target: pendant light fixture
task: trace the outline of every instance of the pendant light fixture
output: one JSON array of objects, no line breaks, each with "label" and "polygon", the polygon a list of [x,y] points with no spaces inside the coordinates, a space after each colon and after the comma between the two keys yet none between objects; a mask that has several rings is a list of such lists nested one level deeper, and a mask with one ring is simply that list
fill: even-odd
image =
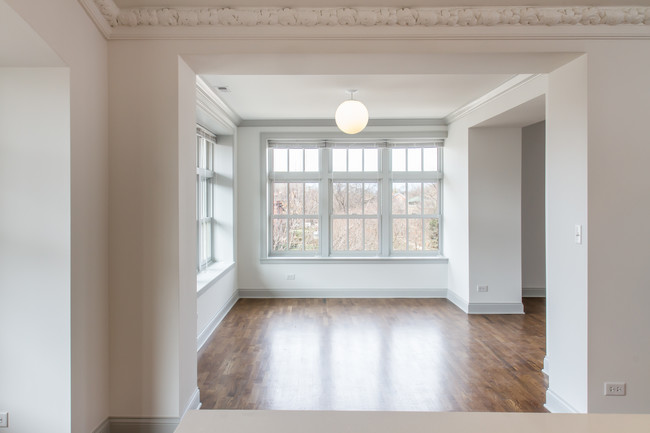
[{"label": "pendant light fixture", "polygon": [[347,134],[355,134],[361,132],[366,126],[368,122],[368,111],[364,104],[357,100],[354,100],[354,93],[358,90],[352,89],[354,90],[349,90],[350,94],[350,99],[340,104],[335,113],[335,120],[338,127],[341,131]]}]

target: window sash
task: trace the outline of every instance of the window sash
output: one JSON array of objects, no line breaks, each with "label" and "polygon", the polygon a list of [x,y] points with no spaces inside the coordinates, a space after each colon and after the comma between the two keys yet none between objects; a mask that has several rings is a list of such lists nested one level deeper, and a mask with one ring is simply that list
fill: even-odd
[{"label": "window sash", "polygon": [[196,181],[197,257],[197,272],[201,272],[216,261],[216,221],[214,217],[214,192],[217,175],[215,171],[215,155],[216,137],[207,130],[197,125]]},{"label": "window sash", "polygon": [[[355,142],[347,140],[341,141],[313,140],[268,140],[266,149],[267,161],[267,239],[266,254],[270,257],[339,257],[352,256],[356,257],[425,256],[440,255],[441,247],[442,181],[443,177],[441,151],[443,140],[406,140],[382,140]],[[279,182],[292,182],[319,183],[319,215],[275,215],[273,185]],[[438,213],[414,214],[406,214],[392,213],[391,198],[393,184],[398,182],[413,183],[435,183],[437,187]],[[333,214],[333,183],[377,183],[377,214]],[[290,219],[302,219],[304,228],[304,221],[310,219],[318,220],[319,246],[318,250],[304,251],[305,236],[303,231],[303,250],[289,250],[289,239],[285,251],[273,251],[273,221],[284,220],[288,226]],[[437,171],[391,171],[391,148],[427,148],[437,148]],[[320,170],[316,172],[294,171],[273,171],[273,149],[318,149]],[[378,148],[377,171],[333,171],[332,149],[352,149],[354,148]],[[421,249],[394,250],[393,245],[393,229],[394,219],[403,218],[408,226],[410,220],[420,220],[422,229],[421,240]],[[346,250],[334,250],[334,221],[346,221]],[[350,221],[363,221],[361,235],[362,250],[351,250],[350,237]],[[437,249],[425,249],[426,235],[425,221],[437,221]],[[372,220],[377,220],[377,249],[365,250],[367,233],[365,223]],[[404,240],[408,245],[409,239]]]}]

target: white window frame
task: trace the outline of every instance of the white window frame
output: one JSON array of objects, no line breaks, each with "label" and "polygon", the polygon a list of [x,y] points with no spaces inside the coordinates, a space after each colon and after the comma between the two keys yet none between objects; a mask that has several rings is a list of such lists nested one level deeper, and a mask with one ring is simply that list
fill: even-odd
[{"label": "white window frame", "polygon": [[[442,155],[443,139],[436,136],[424,139],[407,137],[399,139],[372,139],[274,138],[262,134],[262,191],[264,191],[262,199],[261,260],[295,259],[301,262],[307,260],[377,260],[442,259],[442,228],[442,189],[443,176]],[[319,186],[319,248],[314,251],[272,251],[273,193],[271,187],[274,182],[317,182]],[[438,219],[438,250],[414,251],[392,251],[392,225],[391,194],[393,182],[418,182],[438,184],[438,213],[430,215],[419,215],[420,220],[429,217]],[[356,183],[377,182],[379,245],[378,251],[333,251],[331,234],[333,219],[367,218],[362,215],[333,216],[333,205],[332,201],[333,185],[336,181]],[[273,147],[296,147],[303,148],[303,146],[319,148],[319,172],[270,172],[273,162]],[[379,150],[378,172],[333,172],[331,152],[334,147],[373,147]],[[391,172],[391,149],[398,147],[433,147],[437,149],[438,166],[436,172]],[[412,214],[408,218],[416,218]]]},{"label": "white window frame", "polygon": [[[215,158],[217,137],[208,130],[197,124],[196,133],[197,140],[196,163],[196,194],[197,254],[197,273],[201,273],[216,262],[216,224],[214,204],[214,193],[217,176],[215,169]],[[203,149],[205,153],[205,161],[202,165],[200,153]],[[210,232],[206,234],[205,225]]]}]

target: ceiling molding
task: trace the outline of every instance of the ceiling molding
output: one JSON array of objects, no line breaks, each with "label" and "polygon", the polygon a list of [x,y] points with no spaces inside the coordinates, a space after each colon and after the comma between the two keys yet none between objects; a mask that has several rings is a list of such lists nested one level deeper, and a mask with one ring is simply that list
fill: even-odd
[{"label": "ceiling molding", "polygon": [[543,74],[519,74],[504,83],[491,91],[471,102],[455,110],[444,118],[445,124],[448,125],[464,117],[484,105],[509,92],[514,90],[541,76]]},{"label": "ceiling molding", "polygon": [[154,7],[120,9],[112,0],[93,0],[111,27],[126,26],[196,26],[200,25],[219,26],[352,26],[445,26],[544,25],[548,26],[563,25],[650,25],[650,7],[588,7],[584,6],[568,7],[473,7],[421,8],[369,7],[349,8],[343,7],[301,8],[266,8]]}]

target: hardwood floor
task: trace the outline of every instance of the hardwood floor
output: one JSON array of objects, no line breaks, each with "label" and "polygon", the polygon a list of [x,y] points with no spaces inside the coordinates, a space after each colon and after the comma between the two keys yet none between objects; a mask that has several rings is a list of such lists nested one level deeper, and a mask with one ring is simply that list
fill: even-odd
[{"label": "hardwood floor", "polygon": [[240,299],[199,354],[198,379],[203,409],[331,410],[472,411],[544,412],[546,382],[541,370],[545,353],[545,299],[527,297],[524,301],[526,315],[466,315],[446,299]]}]

